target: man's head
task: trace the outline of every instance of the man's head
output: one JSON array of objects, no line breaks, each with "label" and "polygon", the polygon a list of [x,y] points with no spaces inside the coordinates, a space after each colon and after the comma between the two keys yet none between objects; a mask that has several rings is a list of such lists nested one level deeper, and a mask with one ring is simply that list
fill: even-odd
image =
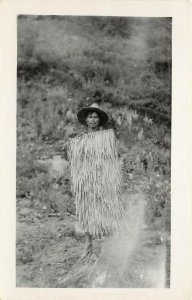
[{"label": "man's head", "polygon": [[90,112],[89,112],[85,120],[87,124],[88,128],[93,129],[97,129],[99,128],[100,118],[98,113],[94,111]]},{"label": "man's head", "polygon": [[88,126],[88,122],[90,125],[94,125],[96,122],[97,124],[97,126],[102,126],[108,121],[108,117],[107,113],[103,110],[99,108],[98,104],[95,103],[90,106],[81,108],[78,112],[77,115],[79,122],[83,124]]}]

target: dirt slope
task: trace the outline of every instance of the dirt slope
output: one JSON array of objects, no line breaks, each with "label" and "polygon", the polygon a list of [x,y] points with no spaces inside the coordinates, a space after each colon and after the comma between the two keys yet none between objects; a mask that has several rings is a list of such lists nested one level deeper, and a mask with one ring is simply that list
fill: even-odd
[{"label": "dirt slope", "polygon": [[[119,233],[112,236],[94,240],[94,250],[95,256],[88,258],[83,261],[79,259],[83,249],[84,243],[84,236],[75,227],[75,216],[67,214],[62,217],[56,214],[50,216],[44,206],[44,214],[39,216],[34,208],[27,207],[27,201],[23,201],[17,212],[18,219],[17,224],[17,286],[28,287],[138,287],[164,287],[166,283],[166,274],[165,270],[166,250],[165,243],[166,237],[163,232],[155,231],[146,226],[145,221],[145,195],[139,189],[139,185],[130,184],[125,190],[122,199],[125,207],[127,227]],[[66,279],[67,274],[71,276]]]}]

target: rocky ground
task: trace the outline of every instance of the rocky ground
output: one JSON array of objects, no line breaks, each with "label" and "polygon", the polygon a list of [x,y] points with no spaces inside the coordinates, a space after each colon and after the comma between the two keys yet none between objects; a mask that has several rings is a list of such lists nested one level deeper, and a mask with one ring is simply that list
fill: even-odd
[{"label": "rocky ground", "polygon": [[[125,185],[122,199],[126,213],[127,227],[119,233],[112,236],[99,239],[94,239],[94,255],[84,260],[79,260],[84,246],[84,237],[78,226],[73,209],[66,209],[64,213],[60,212],[40,203],[37,199],[33,199],[33,195],[19,196],[17,200],[17,287],[24,287],[54,288],[59,287],[120,287],[124,288],[161,287],[166,287],[169,283],[167,265],[167,259],[169,258],[167,244],[167,235],[166,231],[153,228],[146,224],[146,198],[143,191],[143,187],[149,179],[148,175],[145,176],[141,175],[131,180]],[[44,167],[48,166],[49,172],[59,173],[58,156],[51,161],[44,160]],[[53,196],[57,197],[59,192],[57,185],[54,185],[52,190]],[[63,197],[63,201],[74,202],[70,196],[67,199]],[[54,167],[50,169],[50,161]]]}]

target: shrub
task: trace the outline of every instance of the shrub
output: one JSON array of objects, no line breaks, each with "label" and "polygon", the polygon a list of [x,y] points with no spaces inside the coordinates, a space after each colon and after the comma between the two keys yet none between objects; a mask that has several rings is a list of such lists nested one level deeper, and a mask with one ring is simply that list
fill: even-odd
[{"label": "shrub", "polygon": [[153,176],[151,181],[145,189],[146,194],[147,196],[146,215],[146,219],[147,223],[151,225],[152,224],[159,218],[161,218],[161,222],[162,228],[167,229],[165,230],[170,230],[170,180],[166,179],[159,175],[154,175],[156,176]]}]

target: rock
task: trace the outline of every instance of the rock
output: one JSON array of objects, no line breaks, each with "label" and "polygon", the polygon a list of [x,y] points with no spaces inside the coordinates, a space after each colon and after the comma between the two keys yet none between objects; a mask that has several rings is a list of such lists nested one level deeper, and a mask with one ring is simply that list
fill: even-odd
[{"label": "rock", "polygon": [[132,173],[128,173],[128,176],[129,180],[133,180],[133,174]]},{"label": "rock", "polygon": [[27,199],[26,199],[22,201],[23,206],[27,208],[30,208],[31,206],[31,200]]},{"label": "rock", "polygon": [[31,215],[31,209],[27,208],[22,208],[20,211],[20,215],[25,216],[29,215],[30,213]]},{"label": "rock", "polygon": [[39,219],[42,219],[42,215],[39,213],[35,213],[35,217]]},{"label": "rock", "polygon": [[37,199],[33,201],[34,203],[34,208],[40,208],[41,204],[39,200],[40,199]]},{"label": "rock", "polygon": [[84,231],[83,230],[80,226],[79,222],[75,221],[74,224],[74,228],[77,235],[84,235]]},{"label": "rock", "polygon": [[36,168],[40,170],[42,172],[43,172],[47,173],[49,170],[51,165],[50,160],[45,161],[41,160],[37,160],[35,163]]},{"label": "rock", "polygon": [[55,190],[56,190],[60,187],[59,186],[57,183],[53,183],[51,187]]},{"label": "rock", "polygon": [[58,178],[62,176],[67,172],[67,167],[68,169],[69,162],[62,158],[58,155],[59,156],[55,156],[53,160],[52,159],[51,164],[49,172],[51,176],[51,177],[56,178]]}]

